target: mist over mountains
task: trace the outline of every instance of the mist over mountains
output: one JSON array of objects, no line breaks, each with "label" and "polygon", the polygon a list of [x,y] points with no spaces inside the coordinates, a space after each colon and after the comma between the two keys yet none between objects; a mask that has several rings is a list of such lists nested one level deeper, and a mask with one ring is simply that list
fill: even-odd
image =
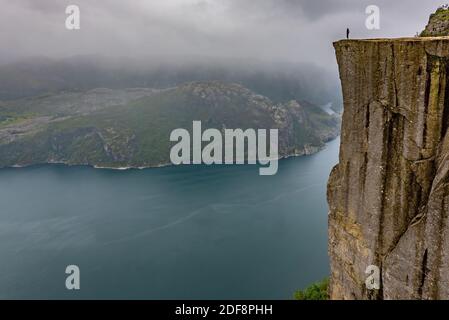
[{"label": "mist over mountains", "polygon": [[187,82],[196,81],[222,81],[232,83],[237,83],[276,102],[284,103],[291,100],[306,101],[321,105],[332,102],[335,110],[340,110],[341,106],[340,88],[325,70],[310,64],[300,63],[291,64],[287,63],[270,63],[242,60],[221,60],[208,57],[183,57],[115,58],[93,55],[84,55],[61,59],[54,59],[42,57],[33,57],[21,61],[0,66],[0,100],[9,100],[62,91],[81,91],[98,88],[120,89],[137,87],[162,89],[174,87]]}]

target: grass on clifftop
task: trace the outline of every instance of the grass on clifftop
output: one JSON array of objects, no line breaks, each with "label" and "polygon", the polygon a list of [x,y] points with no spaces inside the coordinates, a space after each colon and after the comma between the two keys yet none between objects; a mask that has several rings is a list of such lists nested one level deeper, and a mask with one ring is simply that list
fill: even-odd
[{"label": "grass on clifftop", "polygon": [[432,17],[439,18],[437,19],[444,20],[449,20],[449,7],[448,5],[444,5],[440,7],[439,7],[433,15],[432,13]]},{"label": "grass on clifftop", "polygon": [[297,300],[329,300],[328,291],[329,280],[330,279],[326,278],[321,281],[313,284],[303,290],[299,290],[294,293],[294,299]]}]

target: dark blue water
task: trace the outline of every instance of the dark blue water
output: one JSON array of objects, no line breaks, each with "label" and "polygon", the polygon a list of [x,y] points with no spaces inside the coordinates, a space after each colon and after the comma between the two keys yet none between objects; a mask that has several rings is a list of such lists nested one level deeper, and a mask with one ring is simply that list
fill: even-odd
[{"label": "dark blue water", "polygon": [[[0,298],[64,298],[211,299],[290,299],[294,291],[328,275],[326,182],[331,168],[337,161],[339,140],[335,140],[323,151],[312,156],[280,160],[278,174],[274,176],[258,176],[258,166],[188,166],[141,170],[119,171],[52,165],[0,170]],[[81,272],[81,290],[71,292],[65,288],[65,267],[72,264],[78,265]]]}]

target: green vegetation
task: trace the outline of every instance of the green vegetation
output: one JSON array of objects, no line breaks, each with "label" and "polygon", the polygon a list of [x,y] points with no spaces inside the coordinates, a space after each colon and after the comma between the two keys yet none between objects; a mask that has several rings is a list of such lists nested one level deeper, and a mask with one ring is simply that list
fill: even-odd
[{"label": "green vegetation", "polygon": [[437,17],[442,20],[449,20],[449,4],[445,4],[445,5],[440,6],[432,16],[433,17]]},{"label": "green vegetation", "polygon": [[299,290],[294,293],[294,296],[295,300],[328,300],[329,296],[328,295],[328,291],[329,279],[327,278],[319,282],[315,283],[303,290]]},{"label": "green vegetation", "polygon": [[[274,103],[269,98],[259,95],[240,85],[216,81],[188,83],[172,89],[157,91],[142,89],[115,90],[101,89],[82,93],[78,92],[68,92],[7,102],[0,110],[0,150],[0,166],[24,165],[51,162],[61,162],[69,164],[84,164],[105,167],[147,167],[170,163],[169,155],[171,147],[174,143],[169,141],[170,134],[174,129],[181,128],[191,130],[193,120],[201,120],[204,130],[208,128],[245,128],[262,129],[279,128],[279,152],[282,156],[304,152],[305,148],[320,148],[324,142],[338,134],[339,118],[329,115],[318,107],[308,103],[299,104],[295,101],[284,104]],[[18,125],[2,130],[2,123],[13,123]],[[30,118],[25,125],[20,125],[20,119]],[[16,111],[13,120],[10,119],[12,110]]]},{"label": "green vegetation", "polygon": [[28,113],[19,115],[12,113],[0,113],[0,128],[3,127],[11,125],[18,124],[24,121],[33,117],[33,115]]},{"label": "green vegetation", "polygon": [[436,12],[430,15],[429,22],[425,29],[421,32],[420,37],[443,36],[449,36],[449,5],[446,4],[439,7]]}]

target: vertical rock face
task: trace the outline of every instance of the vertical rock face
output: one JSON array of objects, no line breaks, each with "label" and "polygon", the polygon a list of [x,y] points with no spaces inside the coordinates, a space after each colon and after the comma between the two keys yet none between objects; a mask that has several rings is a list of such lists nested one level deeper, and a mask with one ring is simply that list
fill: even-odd
[{"label": "vertical rock face", "polygon": [[[344,109],[339,164],[333,169],[328,183],[329,221],[329,251],[331,267],[330,296],[334,299],[449,299],[449,131],[449,38],[435,38],[386,39],[366,40],[345,40],[334,43],[339,67],[344,99]],[[369,265],[379,266],[381,272],[380,290],[368,290],[364,282],[368,276],[365,271]]]}]

